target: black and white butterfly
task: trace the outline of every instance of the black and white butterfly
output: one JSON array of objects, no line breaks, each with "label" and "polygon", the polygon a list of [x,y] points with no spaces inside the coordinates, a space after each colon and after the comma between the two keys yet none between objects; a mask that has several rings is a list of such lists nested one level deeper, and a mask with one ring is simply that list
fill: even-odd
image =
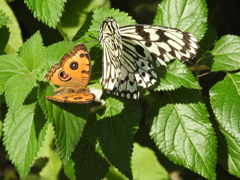
[{"label": "black and white butterfly", "polygon": [[157,82],[157,77],[152,64],[153,59],[155,61],[157,66],[163,65],[166,66],[166,63],[176,58],[182,61],[185,61],[196,56],[198,47],[197,39],[191,34],[187,32],[183,32],[177,29],[152,25],[132,25],[120,27],[114,18],[108,18],[104,20],[100,29],[100,35],[99,39],[100,43],[103,48],[103,73],[101,81],[107,91],[123,97],[138,99],[139,95],[138,86],[142,86],[144,88],[148,88]]}]

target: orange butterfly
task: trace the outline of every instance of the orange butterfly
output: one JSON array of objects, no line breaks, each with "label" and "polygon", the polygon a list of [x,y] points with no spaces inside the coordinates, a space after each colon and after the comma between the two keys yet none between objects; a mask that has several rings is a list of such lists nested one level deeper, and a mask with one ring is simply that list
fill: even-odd
[{"label": "orange butterfly", "polygon": [[54,90],[54,96],[46,96],[47,99],[59,102],[74,103],[88,103],[94,100],[95,95],[89,92],[91,91],[86,87],[90,79],[91,73],[91,63],[90,56],[84,44],[81,43],[76,45],[70,52],[62,57],[59,63],[55,64],[49,71],[46,75],[45,78],[50,81],[52,84],[60,86],[58,89]]}]

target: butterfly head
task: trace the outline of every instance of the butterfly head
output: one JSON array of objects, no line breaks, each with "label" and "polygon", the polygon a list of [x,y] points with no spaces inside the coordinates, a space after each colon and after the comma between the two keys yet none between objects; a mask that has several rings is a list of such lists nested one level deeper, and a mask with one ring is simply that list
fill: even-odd
[{"label": "butterfly head", "polygon": [[101,28],[100,26],[100,35],[99,39],[100,43],[104,43],[103,42],[107,37],[111,37],[115,38],[116,36],[120,39],[121,38],[120,34],[119,25],[114,18],[109,17],[107,18],[103,21]]}]

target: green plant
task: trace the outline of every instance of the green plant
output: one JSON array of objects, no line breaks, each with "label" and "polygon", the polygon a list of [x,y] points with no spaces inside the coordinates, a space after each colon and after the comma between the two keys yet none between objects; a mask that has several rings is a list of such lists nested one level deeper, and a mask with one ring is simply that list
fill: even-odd
[{"label": "green plant", "polygon": [[[240,75],[238,71],[240,67],[240,37],[231,35],[224,36],[215,42],[216,35],[212,27],[207,25],[207,9],[205,0],[195,0],[190,2],[186,0],[165,0],[160,3],[153,24],[177,28],[194,34],[200,41],[199,56],[188,67],[186,63],[176,60],[169,63],[167,70],[157,69],[160,83],[156,88],[142,92],[141,100],[129,100],[107,94],[103,91],[102,97],[106,103],[103,107],[93,104],[82,105],[58,103],[48,101],[44,96],[53,94],[54,86],[43,79],[50,67],[59,61],[63,54],[69,52],[77,42],[85,42],[90,52],[93,63],[92,77],[91,81],[94,88],[99,88],[99,81],[101,77],[101,62],[102,54],[100,44],[92,38],[98,38],[100,24],[108,16],[114,17],[121,26],[137,23],[125,13],[118,10],[97,8],[89,13],[84,24],[73,37],[74,42],[67,41],[69,38],[59,24],[65,1],[44,1],[25,0],[28,7],[38,19],[50,27],[57,28],[66,41],[55,43],[49,46],[44,46],[42,37],[39,30],[26,41],[20,49],[15,53],[18,47],[14,47],[7,24],[18,23],[4,12],[5,8],[0,10],[0,52],[6,54],[0,56],[0,92],[6,98],[2,100],[2,106],[6,102],[8,109],[6,116],[3,122],[3,142],[10,159],[23,179],[29,174],[30,167],[37,157],[48,157],[55,152],[48,149],[44,156],[39,152],[47,136],[51,136],[47,132],[53,127],[55,142],[61,162],[58,159],[58,167],[62,165],[66,176],[71,179],[102,179],[106,174],[110,165],[116,168],[129,179],[137,178],[141,174],[140,178],[148,177],[149,171],[145,172],[138,167],[140,162],[143,167],[148,160],[139,161],[146,152],[138,154],[141,150],[137,146],[136,157],[130,165],[133,151],[134,138],[139,139],[147,137],[141,130],[147,131],[158,150],[151,147],[157,153],[161,152],[170,160],[191,170],[208,179],[216,179],[215,167],[218,161],[230,174],[240,177],[239,147],[240,143],[239,133],[240,103]],[[151,163],[151,169],[158,171],[151,179],[159,179],[158,172],[163,174],[162,179],[167,178],[166,172],[155,167],[160,166],[152,153],[149,159],[158,164]],[[205,77],[199,77],[202,72],[212,72]],[[222,74],[222,79],[215,78]],[[47,6],[42,6],[43,1]],[[141,139],[137,142],[144,143]],[[22,44],[20,39],[18,44]]]}]

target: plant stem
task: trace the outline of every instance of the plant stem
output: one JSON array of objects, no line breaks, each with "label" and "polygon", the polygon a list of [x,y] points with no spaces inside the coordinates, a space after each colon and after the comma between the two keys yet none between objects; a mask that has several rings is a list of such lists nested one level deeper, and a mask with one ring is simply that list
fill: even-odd
[{"label": "plant stem", "polygon": [[70,41],[70,40],[67,35],[63,30],[60,23],[58,23],[57,28],[60,33],[64,39],[66,41]]}]

